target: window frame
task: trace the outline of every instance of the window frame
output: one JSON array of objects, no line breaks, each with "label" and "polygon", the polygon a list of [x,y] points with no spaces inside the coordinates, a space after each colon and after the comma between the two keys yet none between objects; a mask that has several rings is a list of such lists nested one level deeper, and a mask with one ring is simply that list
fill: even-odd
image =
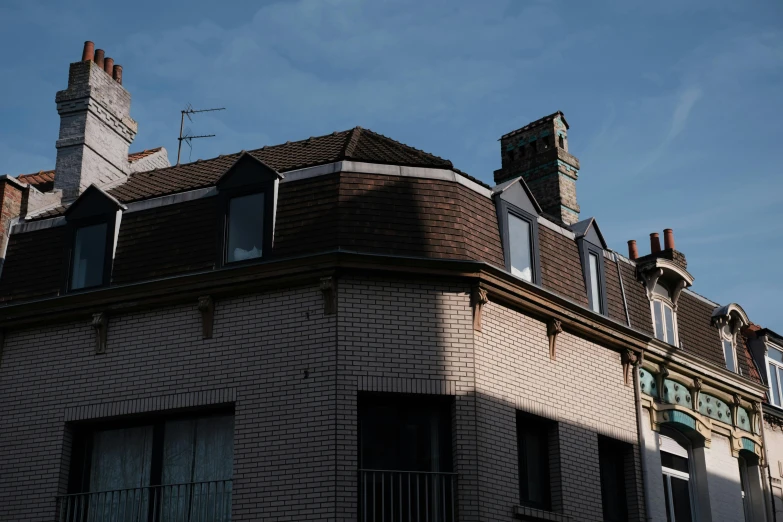
[{"label": "window frame", "polygon": [[[660,293],[653,291],[650,301],[650,306],[654,335],[660,341],[670,345],[671,346],[679,347],[679,340],[677,314],[675,306],[669,297],[661,295]],[[666,322],[665,309],[662,308],[662,317],[663,339],[658,338],[658,333],[656,329],[655,312],[655,306],[656,302],[660,302],[664,306],[668,306],[671,311],[672,316],[673,338],[673,342],[669,343],[666,339],[668,329],[666,326]]]},{"label": "window frame", "polygon": [[[783,364],[769,357],[769,350],[774,349],[783,354],[783,347],[772,346],[767,347],[765,355],[765,370],[767,374],[767,378],[769,393],[769,397],[771,405],[778,408],[783,408],[783,384],[780,379],[783,378]],[[772,377],[770,371],[770,367],[775,367],[777,374],[777,382],[778,390],[777,397],[778,401],[776,405],[773,398]]]},{"label": "window frame", "polygon": [[[501,228],[500,232],[506,271],[511,274],[511,256],[509,228],[509,214],[510,214],[526,222],[530,225],[531,279],[530,283],[539,286],[541,285],[541,272],[539,254],[538,216],[530,213],[500,198],[498,198]],[[517,276],[514,276],[521,280],[525,280]]]},{"label": "window frame", "polygon": [[[241,266],[252,264],[267,260],[270,255],[273,244],[274,220],[274,185],[270,182],[262,182],[249,185],[222,189],[219,193],[218,210],[218,219],[221,224],[218,228],[218,268]],[[262,252],[260,256],[238,261],[228,261],[228,238],[230,222],[230,206],[233,199],[258,194],[264,195]]]},{"label": "window frame", "polygon": [[[671,477],[687,481],[688,485],[689,501],[692,521],[698,520],[696,473],[693,450],[693,444],[684,435],[671,429],[662,429],[660,434],[672,440],[679,446],[687,452],[688,471],[687,473],[664,466],[661,461],[661,471],[665,486],[667,487],[665,508],[667,512],[667,518],[675,522],[674,505],[672,494]],[[665,452],[677,456],[676,454],[659,449],[659,454]]]},{"label": "window frame", "polygon": [[[607,307],[606,280],[604,258],[604,249],[581,237],[578,241],[584,281],[587,294],[589,309],[595,313],[606,316],[608,315]],[[592,276],[589,263],[590,255],[595,255],[598,261],[598,288],[600,301],[598,305],[599,311],[594,310],[592,291]]]},{"label": "window frame", "polygon": [[[67,224],[68,247],[66,253],[67,258],[65,263],[66,269],[64,288],[64,293],[78,293],[108,287],[111,281],[114,258],[114,246],[116,235],[117,213],[115,213],[71,220]],[[100,284],[77,288],[73,288],[73,270],[75,262],[74,258],[76,251],[76,240],[78,231],[84,228],[102,224],[106,224],[106,235],[104,249],[103,269],[102,280]]]},{"label": "window frame", "polygon": [[[517,459],[519,504],[523,506],[551,512],[553,502],[552,493],[553,474],[550,441],[552,430],[558,426],[555,421],[526,412],[517,410],[516,416]],[[533,434],[539,437],[545,450],[540,456],[541,469],[539,478],[542,488],[544,497],[542,502],[536,502],[525,498],[524,489],[527,480],[523,478],[523,469],[522,440],[520,436],[523,428],[527,428],[526,433],[536,432]]]},{"label": "window frame", "polygon": [[[724,355],[724,361],[728,370],[734,373],[739,373],[739,364],[737,351],[736,334],[730,323],[718,328],[718,332],[721,343],[721,347]],[[726,358],[726,353],[724,343],[729,342],[731,346],[732,356],[733,356],[734,368],[729,368]],[[729,335],[726,334],[725,329],[729,329]]]}]

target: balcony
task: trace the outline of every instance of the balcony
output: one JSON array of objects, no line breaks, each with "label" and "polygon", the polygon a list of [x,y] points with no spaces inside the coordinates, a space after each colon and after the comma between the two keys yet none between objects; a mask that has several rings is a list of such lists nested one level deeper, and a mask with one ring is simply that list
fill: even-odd
[{"label": "balcony", "polygon": [[57,497],[58,522],[230,522],[231,514],[232,480],[218,481],[186,483],[64,495]]},{"label": "balcony", "polygon": [[456,487],[457,473],[361,469],[359,473],[360,495],[360,522],[456,522],[457,516]]}]

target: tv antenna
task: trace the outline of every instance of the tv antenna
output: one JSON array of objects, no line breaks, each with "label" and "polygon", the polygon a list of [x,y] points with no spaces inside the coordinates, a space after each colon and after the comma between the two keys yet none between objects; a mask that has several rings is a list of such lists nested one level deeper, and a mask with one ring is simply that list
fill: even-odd
[{"label": "tv antenna", "polygon": [[184,129],[184,119],[186,116],[192,122],[191,114],[207,112],[220,111],[225,110],[225,108],[214,108],[198,110],[194,109],[188,102],[186,109],[181,111],[181,120],[180,131],[178,141],[177,165],[180,165],[181,148],[183,140],[192,149],[192,145],[191,143],[193,139],[207,138],[216,136],[215,134],[203,135],[193,135],[190,133],[190,129]]}]

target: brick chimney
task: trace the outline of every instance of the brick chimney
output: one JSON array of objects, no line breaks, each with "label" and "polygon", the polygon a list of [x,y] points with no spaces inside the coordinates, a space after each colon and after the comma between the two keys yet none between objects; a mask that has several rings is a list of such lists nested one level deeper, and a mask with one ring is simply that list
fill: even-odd
[{"label": "brick chimney", "polygon": [[568,225],[578,222],[580,209],[577,201],[575,184],[578,176],[579,160],[568,153],[568,144],[567,131],[569,127],[562,112],[559,111],[500,137],[501,146],[502,168],[494,172],[494,181],[498,184],[515,177],[522,176],[536,198],[543,211],[551,217]]},{"label": "brick chimney", "polygon": [[130,116],[130,95],[121,85],[121,66],[113,64],[113,60],[104,57],[104,50],[94,48],[92,42],[86,42],[81,61],[70,64],[67,90],[59,91],[56,96],[57,109],[60,116],[60,128],[57,149],[54,188],[61,191],[64,204],[73,201],[91,184],[105,186],[124,181],[130,170],[128,158],[129,147],[137,132],[137,124]]}]

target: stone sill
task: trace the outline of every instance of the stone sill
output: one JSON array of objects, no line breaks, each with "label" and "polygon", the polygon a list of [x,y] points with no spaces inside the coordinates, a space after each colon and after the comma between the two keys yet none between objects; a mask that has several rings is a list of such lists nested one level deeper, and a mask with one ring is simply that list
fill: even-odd
[{"label": "stone sill", "polygon": [[574,519],[570,517],[562,514],[518,505],[514,507],[514,516],[522,520],[558,522],[570,522]]}]

